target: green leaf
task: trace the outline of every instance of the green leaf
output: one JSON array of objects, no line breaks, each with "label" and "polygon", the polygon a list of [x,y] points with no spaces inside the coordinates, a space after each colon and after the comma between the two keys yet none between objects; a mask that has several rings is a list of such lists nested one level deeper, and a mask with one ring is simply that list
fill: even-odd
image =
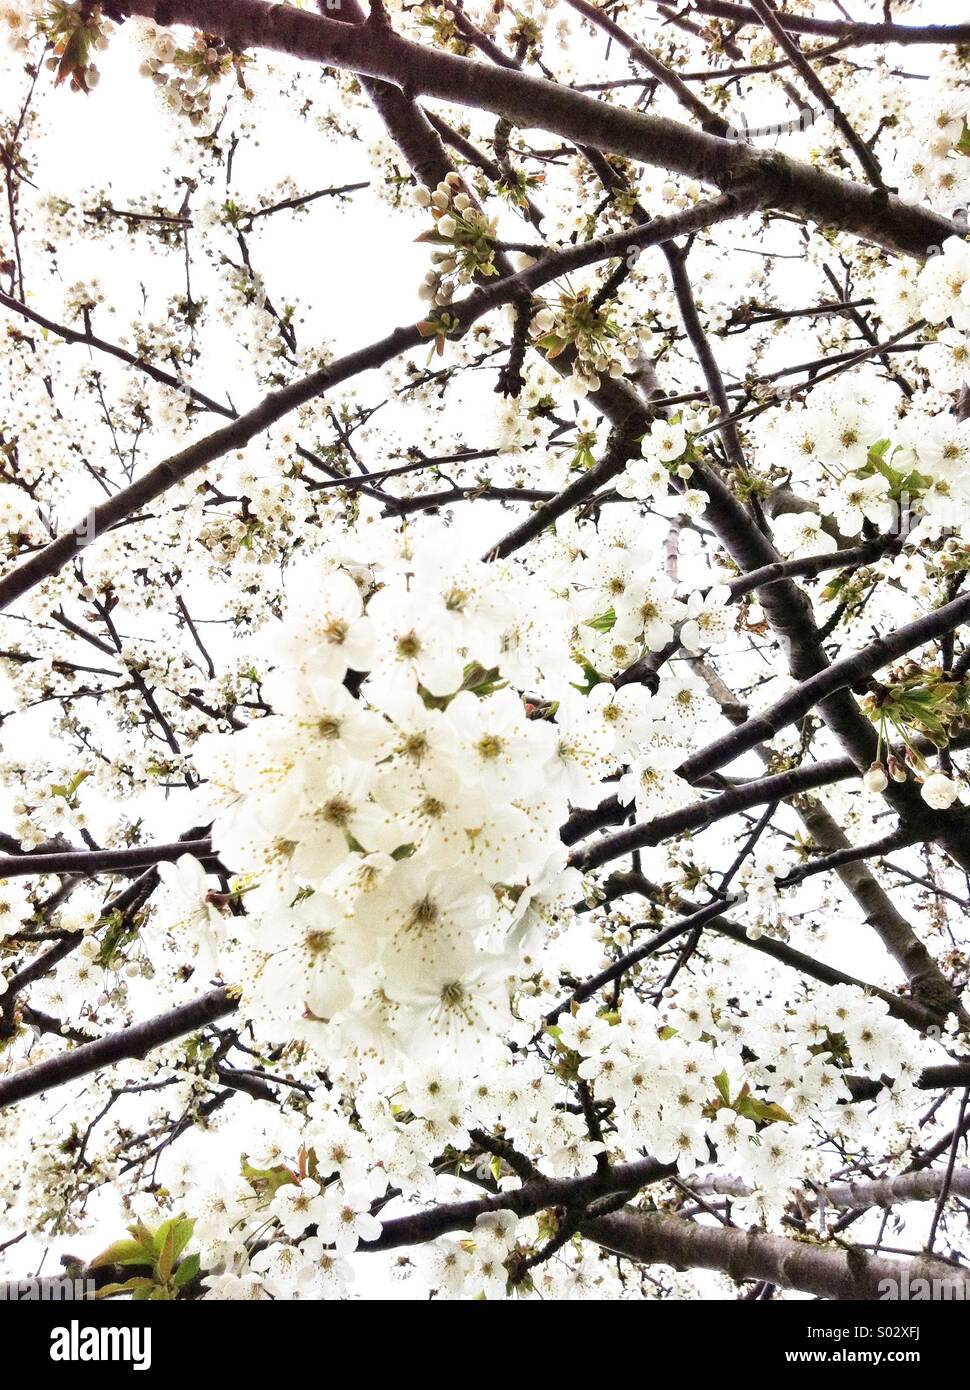
[{"label": "green leaf", "polygon": [[146,1262],[154,1268],[158,1253],[158,1247],[156,1247],[154,1233],[139,1219],[127,1228],[129,1233],[141,1247],[147,1257]]},{"label": "green leaf", "polygon": [[194,1234],[195,1218],[183,1217],[177,1221],[174,1230],[174,1255],[177,1260]]},{"label": "green leaf", "polygon": [[747,1096],[740,1105],[736,1104],[735,1108],[739,1114],[756,1122],[767,1124],[780,1122],[785,1123],[794,1123],[793,1119],[783,1108],[776,1104],[767,1102],[753,1096]]},{"label": "green leaf", "polygon": [[103,916],[101,920],[107,927],[102,939],[102,944],[95,962],[108,969],[114,962],[115,955],[135,933],[135,928],[123,913],[116,910]]},{"label": "green leaf", "polygon": [[830,602],[836,598],[850,579],[850,575],[848,571],[842,571],[833,578],[828,583],[822,591],[820,596],[823,601]]},{"label": "green leaf", "polygon": [[141,1290],[141,1297],[145,1297],[148,1291],[156,1286],[154,1280],[146,1277],[135,1276],[123,1283],[111,1283],[103,1286],[97,1291],[96,1298],[109,1298],[121,1293],[132,1293],[133,1297],[138,1298]]},{"label": "green leaf", "polygon": [[601,633],[607,633],[613,630],[616,623],[616,615],[614,609],[610,608],[606,612],[586,621],[584,625]]},{"label": "green leaf", "polygon": [[259,1194],[265,1193],[271,1198],[279,1188],[284,1185],[296,1183],[297,1179],[291,1170],[282,1165],[269,1169],[258,1169],[249,1164],[247,1156],[243,1154],[241,1162],[241,1173]]},{"label": "green leaf", "polygon": [[119,1240],[108,1247],[89,1263],[89,1269],[95,1269],[114,1264],[125,1266],[138,1265],[151,1267],[154,1263],[154,1251],[150,1255],[139,1241],[131,1240]]},{"label": "green leaf", "polygon": [[970,127],[965,122],[961,137],[955,147],[956,151],[966,156],[970,156]]},{"label": "green leaf", "polygon": [[174,1268],[174,1232],[171,1225],[165,1238],[161,1252],[158,1258],[157,1271],[161,1281],[167,1283],[171,1276]]},{"label": "green leaf", "polygon": [[90,770],[82,770],[71,778],[67,784],[55,784],[50,788],[53,795],[61,797],[67,801],[72,802],[80,786],[91,774]]},{"label": "green leaf", "polygon": [[468,691],[482,698],[486,697],[505,687],[507,683],[501,678],[497,667],[485,668],[477,661],[467,663],[463,670],[462,691]]},{"label": "green leaf", "polygon": [[562,338],[554,334],[548,334],[538,340],[537,346],[545,352],[548,359],[552,360],[563,352],[568,345],[568,340]]},{"label": "green leaf", "polygon": [[78,27],[72,33],[61,51],[55,78],[55,87],[71,77],[75,81],[79,89],[87,93],[88,89],[85,77],[89,47],[89,39],[83,28]]},{"label": "green leaf", "polygon": [[714,1082],[719,1094],[726,1105],[730,1105],[730,1085],[728,1076],[726,1070],[722,1070],[714,1079]]},{"label": "green leaf", "polygon": [[182,1261],[175,1272],[173,1282],[176,1288],[182,1288],[196,1278],[200,1271],[200,1255],[192,1254]]},{"label": "green leaf", "polygon": [[574,652],[573,660],[583,668],[584,682],[571,682],[572,686],[581,694],[588,695],[595,686],[604,682],[604,678],[580,655]]},{"label": "green leaf", "polygon": [[156,1256],[160,1255],[163,1250],[170,1231],[175,1227],[180,1218],[176,1217],[167,1219],[160,1224],[152,1234],[152,1243]]}]

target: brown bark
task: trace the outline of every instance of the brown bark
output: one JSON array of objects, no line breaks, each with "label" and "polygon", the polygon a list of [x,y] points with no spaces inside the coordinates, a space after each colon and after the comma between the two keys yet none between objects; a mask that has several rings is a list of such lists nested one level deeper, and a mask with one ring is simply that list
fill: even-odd
[{"label": "brown bark", "polygon": [[970,1273],[934,1258],[921,1257],[905,1262],[855,1249],[839,1249],[809,1241],[749,1232],[733,1227],[701,1225],[677,1217],[625,1210],[584,1223],[582,1234],[611,1250],[644,1264],[664,1264],[679,1268],[705,1268],[726,1274],[738,1281],[765,1280],[781,1288],[811,1293],[822,1298],[853,1301],[876,1301],[886,1296],[885,1280],[899,1288],[905,1275],[910,1280],[948,1281],[949,1287],[960,1286],[959,1297],[970,1298]]},{"label": "brown bark", "polygon": [[503,66],[483,64],[415,44],[377,23],[349,25],[308,12],[262,0],[124,0],[119,11],[152,19],[161,24],[181,24],[218,35],[237,48],[264,48],[314,62],[331,65],[394,84],[410,97],[424,95],[494,113],[523,128],[543,128],[577,144],[665,168],[726,190],[740,179],[759,182],[767,205],[822,224],[835,226],[905,254],[923,256],[957,230],[951,222],[928,210],[885,195],[773,152],[766,152],[665,119],[616,107],[574,90]]}]

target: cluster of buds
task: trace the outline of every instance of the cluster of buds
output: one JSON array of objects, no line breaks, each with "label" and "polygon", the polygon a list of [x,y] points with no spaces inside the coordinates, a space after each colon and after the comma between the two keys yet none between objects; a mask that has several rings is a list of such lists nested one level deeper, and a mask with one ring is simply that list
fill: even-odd
[{"label": "cluster of buds", "polygon": [[542,173],[531,173],[507,164],[503,169],[502,177],[495,187],[496,193],[512,204],[523,209],[528,207],[530,194],[544,183],[546,176]]},{"label": "cluster of buds", "polygon": [[94,52],[105,48],[113,30],[112,24],[104,18],[100,4],[84,4],[79,0],[57,0],[36,14],[36,31],[46,37],[53,51],[47,61],[47,68],[56,73],[55,86],[69,81],[71,90],[87,92],[97,84],[101,74],[92,60]]},{"label": "cluster of buds", "polygon": [[410,20],[417,27],[426,31],[435,45],[443,49],[461,54],[469,53],[469,46],[466,40],[462,38],[455,18],[451,10],[442,5],[417,5],[410,13]]},{"label": "cluster of buds", "polygon": [[[933,810],[946,810],[956,801],[960,793],[960,784],[942,771],[931,769],[920,755],[907,747],[905,754],[905,763],[910,764],[920,776],[920,790],[923,801]],[[890,753],[884,765],[883,761],[874,761],[863,777],[864,786],[871,794],[880,794],[888,788],[890,778],[898,783],[907,779],[906,765]]]},{"label": "cluster of buds", "polygon": [[[966,681],[956,681],[937,667],[923,669],[915,661],[909,660],[891,672],[889,685],[873,682],[873,689],[863,702],[863,710],[879,728],[877,757],[863,777],[865,788],[876,795],[885,791],[891,779],[903,783],[911,770],[921,782],[921,797],[933,810],[947,809],[958,798],[959,784],[943,772],[930,767],[917,744],[920,738],[939,749],[945,748],[958,729],[965,727],[970,717],[970,690]],[[882,747],[888,746],[890,730],[901,736],[904,746],[903,761],[890,752],[884,763],[881,756]]]},{"label": "cluster of buds", "polygon": [[906,766],[894,754],[890,753],[885,762],[878,760],[873,762],[863,777],[863,783],[867,791],[873,794],[880,794],[887,789],[890,779],[897,782],[904,782],[907,778]]},{"label": "cluster of buds", "polygon": [[608,305],[597,306],[586,289],[574,294],[562,293],[555,307],[548,304],[536,312],[531,325],[536,344],[551,360],[567,349],[573,349],[575,356],[572,368],[573,386],[579,396],[599,389],[604,376],[619,379],[634,369],[640,354],[640,337],[636,332],[622,327],[612,318]]},{"label": "cluster of buds", "polygon": [[95,276],[88,280],[75,282],[65,292],[66,313],[70,319],[80,319],[86,322],[89,315],[100,305],[104,303],[105,293],[99,281]]},{"label": "cluster of buds", "polygon": [[960,538],[950,536],[935,555],[929,558],[943,575],[958,574],[963,574],[970,566],[970,545]]},{"label": "cluster of buds", "polygon": [[145,31],[147,53],[140,66],[141,73],[163,89],[166,102],[176,113],[186,117],[193,126],[206,126],[211,120],[212,91],[223,77],[234,71],[240,89],[247,92],[242,71],[250,60],[233,50],[221,38],[201,32],[195,32],[189,47],[179,48],[172,34],[151,24]]},{"label": "cluster of buds", "polygon": [[909,660],[891,672],[888,683],[871,682],[871,692],[863,701],[863,710],[873,722],[879,725],[881,740],[885,742],[887,727],[895,729],[913,753],[912,738],[914,734],[927,738],[936,748],[944,748],[957,730],[970,722],[970,683],[956,680],[938,667],[922,668],[915,661]]},{"label": "cluster of buds", "polygon": [[435,350],[439,356],[443,354],[445,343],[448,337],[459,332],[460,328],[460,320],[446,309],[441,309],[430,314],[416,326],[423,337],[435,339]]},{"label": "cluster of buds", "polygon": [[431,192],[421,185],[414,190],[414,201],[419,207],[429,209],[434,220],[434,228],[418,237],[418,241],[446,245],[448,249],[433,253],[434,268],[428,272],[420,289],[421,297],[437,306],[450,303],[458,286],[470,284],[476,276],[492,277],[498,273],[494,261],[496,224],[477,207],[457,174],[452,172]]}]

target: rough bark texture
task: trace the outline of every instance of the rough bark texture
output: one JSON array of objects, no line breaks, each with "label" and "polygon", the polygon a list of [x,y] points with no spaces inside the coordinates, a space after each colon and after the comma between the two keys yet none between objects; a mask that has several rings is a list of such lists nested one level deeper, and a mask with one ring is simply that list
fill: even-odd
[{"label": "rough bark texture", "polygon": [[951,1287],[961,1286],[957,1297],[970,1298],[970,1274],[940,1260],[920,1257],[906,1263],[854,1249],[842,1250],[819,1244],[810,1239],[800,1240],[748,1232],[733,1227],[703,1226],[672,1216],[621,1211],[584,1224],[583,1234],[609,1249],[644,1264],[659,1263],[678,1267],[701,1268],[723,1272],[738,1281],[765,1280],[781,1288],[801,1290],[825,1299],[875,1301],[886,1296],[887,1283],[898,1287],[906,1277],[911,1287],[915,1279],[952,1281]]}]

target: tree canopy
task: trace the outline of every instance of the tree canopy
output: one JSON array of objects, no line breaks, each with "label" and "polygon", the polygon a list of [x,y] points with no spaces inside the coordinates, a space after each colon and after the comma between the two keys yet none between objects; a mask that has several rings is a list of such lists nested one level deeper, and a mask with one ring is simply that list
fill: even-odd
[{"label": "tree canopy", "polygon": [[0,0],[0,862],[0,1270],[83,1273],[103,1298],[376,1299],[391,1286],[416,1299],[884,1299],[915,1278],[970,1297],[970,1053],[970,239],[970,25],[931,0],[841,4],[647,0],[299,0]]}]

